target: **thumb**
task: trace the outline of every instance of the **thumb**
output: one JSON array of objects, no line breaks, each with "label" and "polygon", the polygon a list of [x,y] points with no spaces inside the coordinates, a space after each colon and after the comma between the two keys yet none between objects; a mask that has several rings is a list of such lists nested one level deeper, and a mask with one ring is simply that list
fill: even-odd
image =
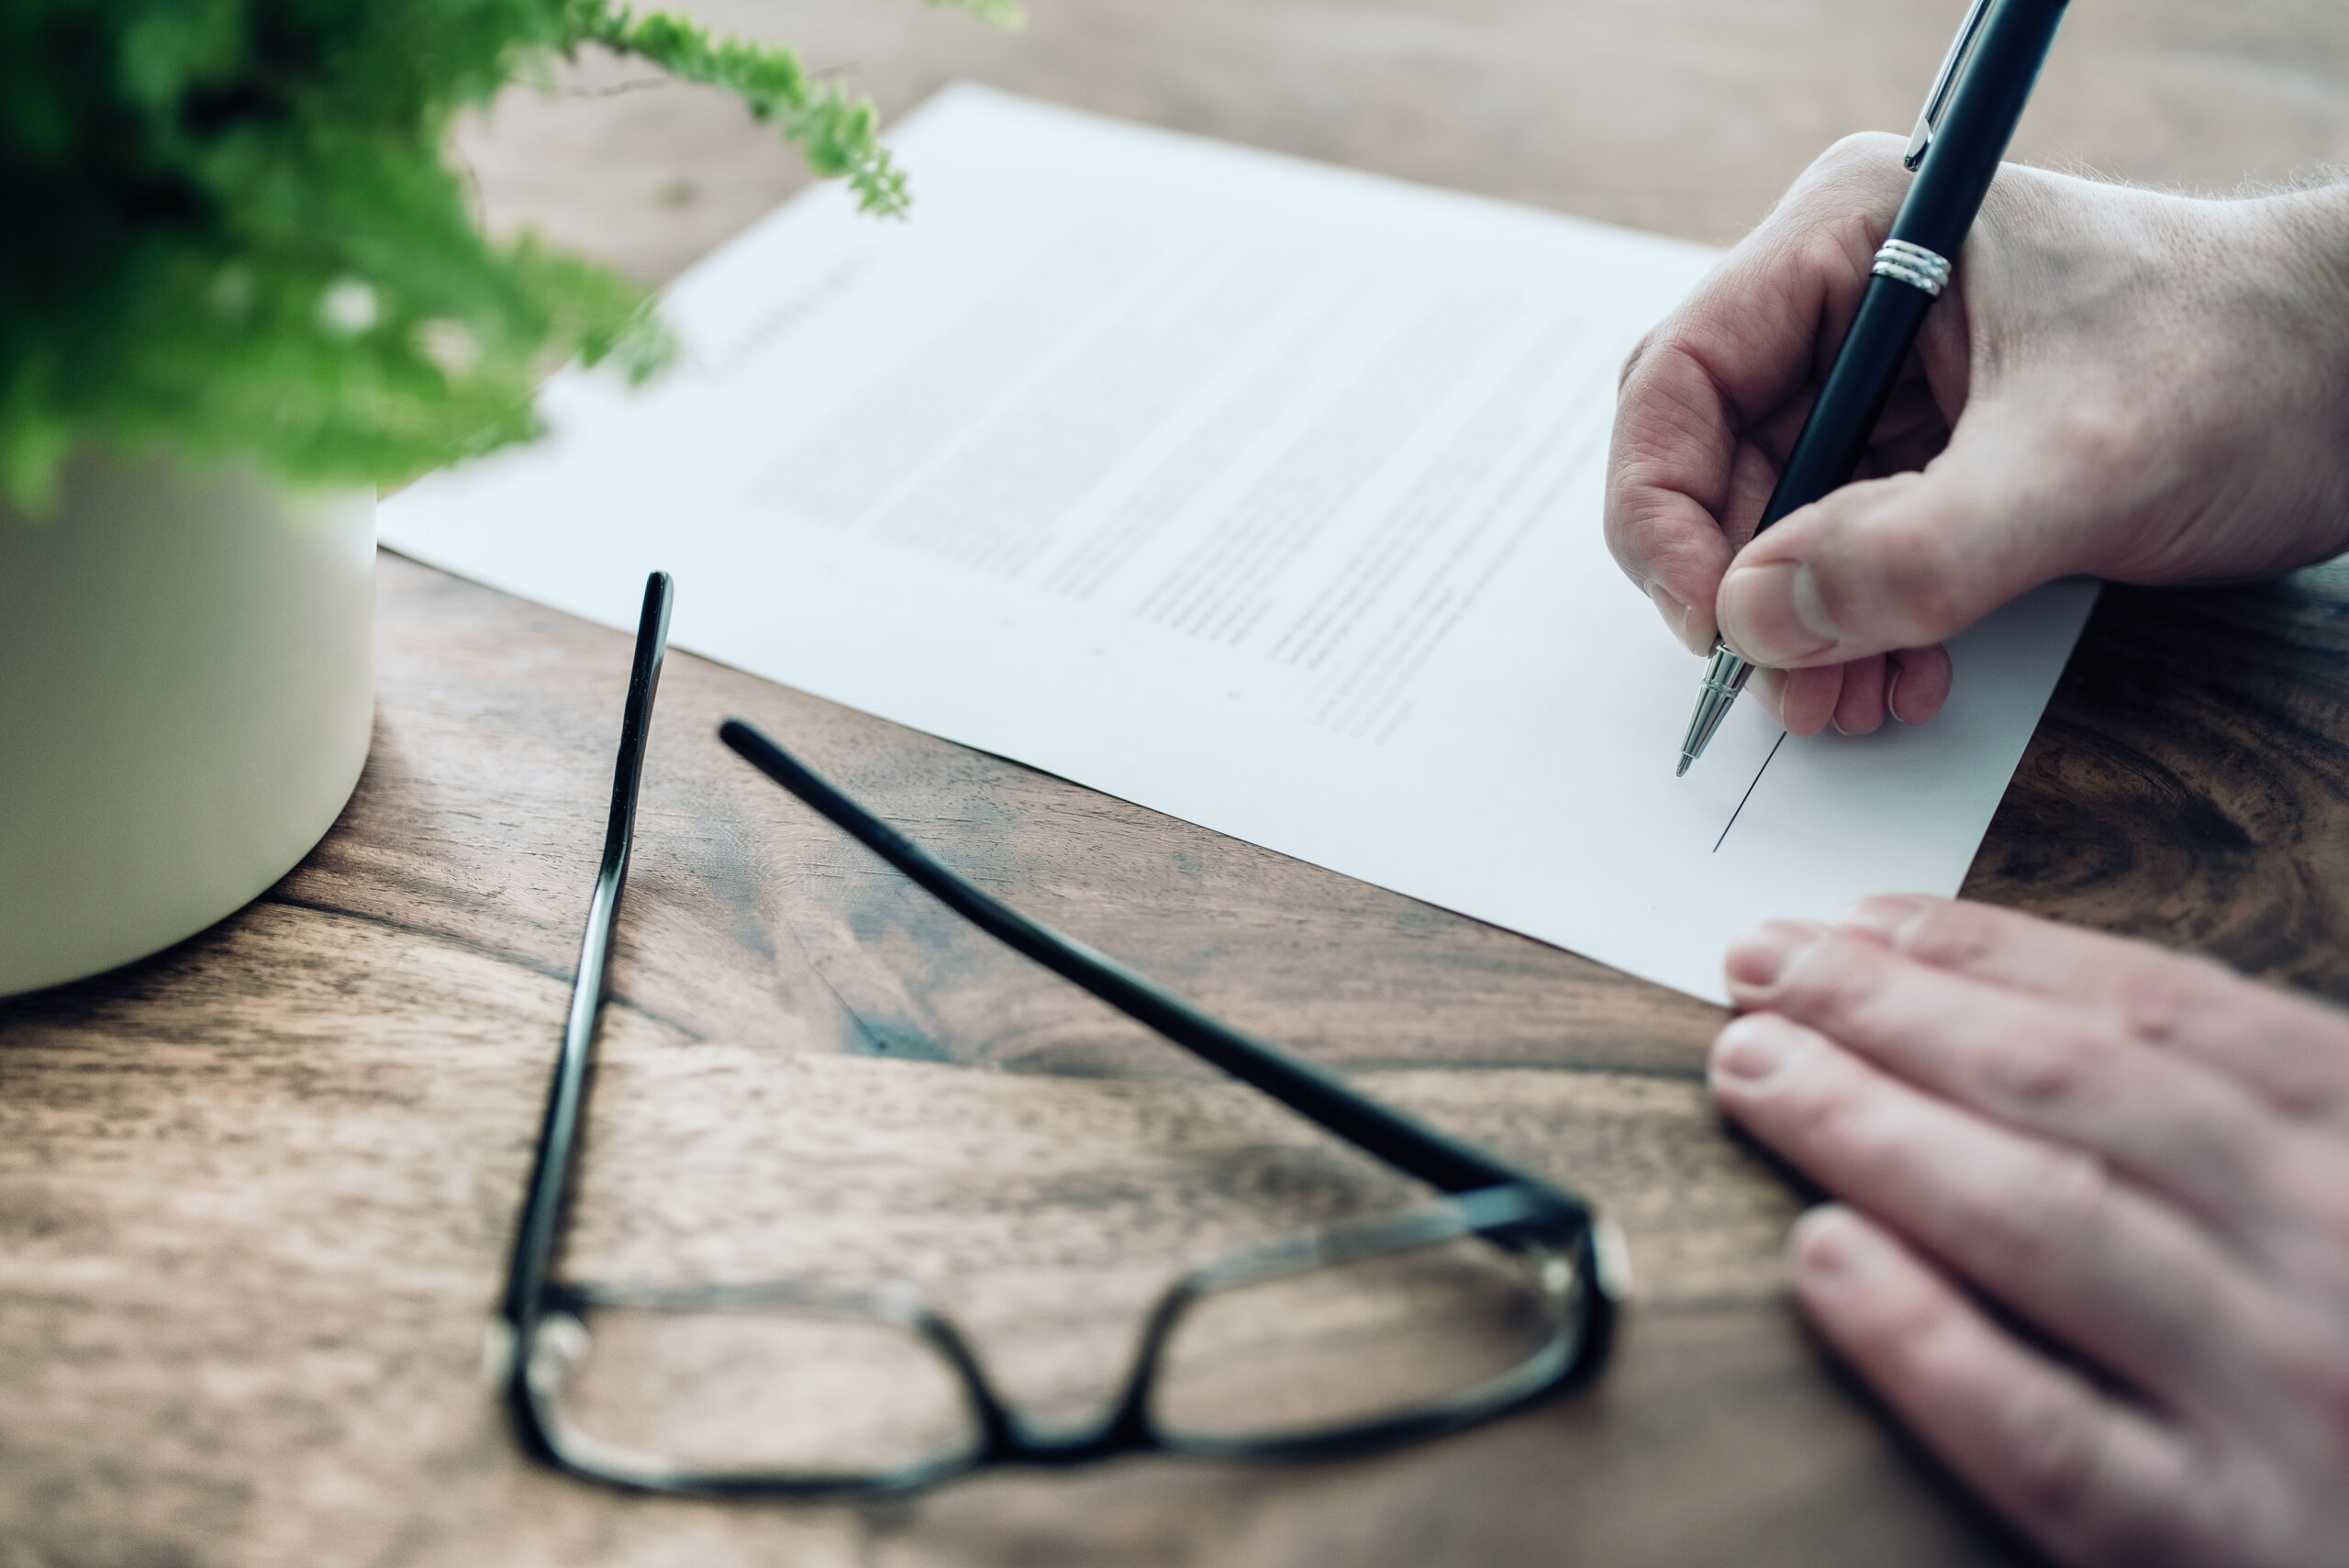
[{"label": "thumb", "polygon": [[2015,464],[1954,441],[1926,471],[1855,483],[1795,512],[1754,540],[1733,560],[1718,590],[1716,610],[1723,637],[1741,656],[1765,667],[1823,666],[1940,641],[2032,587],[2073,572],[2085,519],[2043,490],[2018,482]]}]

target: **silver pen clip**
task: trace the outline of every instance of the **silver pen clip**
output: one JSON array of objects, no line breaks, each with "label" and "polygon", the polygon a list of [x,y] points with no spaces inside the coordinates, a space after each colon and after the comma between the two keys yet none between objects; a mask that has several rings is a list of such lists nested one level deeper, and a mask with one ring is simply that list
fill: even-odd
[{"label": "silver pen clip", "polygon": [[1979,37],[1990,0],[1973,0],[1938,74],[1903,158],[1904,167],[1913,172],[1921,165],[1951,96]]}]

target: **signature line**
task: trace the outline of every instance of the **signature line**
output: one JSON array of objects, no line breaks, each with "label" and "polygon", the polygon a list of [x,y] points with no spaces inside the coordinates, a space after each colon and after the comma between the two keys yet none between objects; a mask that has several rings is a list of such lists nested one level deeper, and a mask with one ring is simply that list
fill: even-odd
[{"label": "signature line", "polygon": [[1761,767],[1756,773],[1748,788],[1717,841],[1713,852],[1717,853],[1786,738],[1784,731],[1774,744]]}]

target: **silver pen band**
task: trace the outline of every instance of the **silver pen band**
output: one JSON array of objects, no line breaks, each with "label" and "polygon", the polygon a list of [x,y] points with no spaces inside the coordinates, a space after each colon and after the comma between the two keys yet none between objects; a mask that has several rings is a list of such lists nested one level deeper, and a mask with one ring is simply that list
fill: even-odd
[{"label": "silver pen band", "polygon": [[1717,644],[1705,673],[1704,687],[1735,696],[1741,693],[1753,667],[1722,644]]},{"label": "silver pen band", "polygon": [[1949,260],[1926,248],[1896,239],[1887,240],[1876,254],[1872,273],[1910,284],[1930,296],[1938,297],[1949,281],[1952,267]]}]

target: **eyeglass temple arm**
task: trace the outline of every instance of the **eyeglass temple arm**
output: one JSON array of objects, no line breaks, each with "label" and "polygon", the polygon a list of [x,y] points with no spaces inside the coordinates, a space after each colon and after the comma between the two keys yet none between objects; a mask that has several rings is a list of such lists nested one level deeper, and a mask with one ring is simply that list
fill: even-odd
[{"label": "eyeglass temple arm", "polygon": [[954,910],[1009,946],[1229,1073],[1262,1090],[1339,1137],[1449,1194],[1511,1184],[1531,1187],[1575,1214],[1587,1207],[1546,1181],[1357,1091],[1337,1073],[1228,1026],[1110,958],[996,901],[852,801],[751,725],[729,717],[718,736],[730,749]]},{"label": "eyeglass temple arm", "polygon": [[670,575],[655,572],[647,580],[631,667],[606,834],[558,1060],[553,1073],[509,1272],[505,1310],[507,1321],[518,1333],[533,1330],[552,1265],[565,1188],[570,1172],[618,905],[624,886],[632,844],[633,826],[654,699],[663,662],[673,594]]}]

